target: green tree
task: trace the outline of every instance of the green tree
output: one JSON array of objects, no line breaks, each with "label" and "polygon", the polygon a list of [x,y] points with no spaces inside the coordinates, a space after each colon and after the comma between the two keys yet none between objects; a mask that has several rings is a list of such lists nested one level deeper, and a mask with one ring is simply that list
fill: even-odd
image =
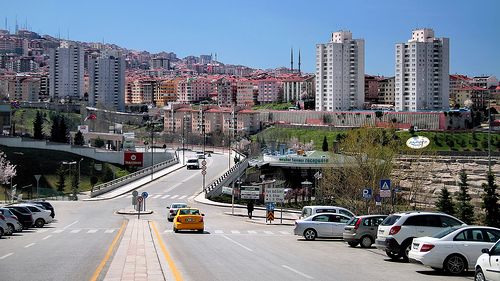
[{"label": "green tree", "polygon": [[455,213],[455,207],[450,193],[447,188],[448,187],[442,187],[441,192],[438,197],[436,204],[438,211],[443,212],[450,215],[454,215]]},{"label": "green tree", "polygon": [[322,145],[322,149],[323,151],[327,151],[329,150],[328,145],[327,138],[328,137],[324,136],[323,144]]},{"label": "green tree", "polygon": [[74,141],[74,145],[76,145],[83,146],[84,144],[84,137],[82,132],[80,131],[78,131],[75,135]]},{"label": "green tree", "polygon": [[59,125],[59,142],[64,143],[68,143],[69,137],[69,131],[64,117],[63,116],[60,120]]},{"label": "green tree", "polygon": [[99,148],[103,147],[105,143],[104,144],[104,140],[99,137],[97,137],[94,142],[95,147]]},{"label": "green tree", "polygon": [[464,168],[460,174],[460,191],[457,193],[456,198],[457,201],[455,206],[456,210],[456,214],[455,216],[467,224],[472,224],[474,221],[474,208],[471,203],[471,197],[468,193],[467,173]]},{"label": "green tree", "polygon": [[50,141],[55,142],[59,142],[60,138],[60,133],[59,128],[60,130],[59,123],[59,118],[58,116],[54,116],[52,120],[51,134]]},{"label": "green tree", "polygon": [[66,170],[62,164],[61,164],[59,168],[56,172],[57,176],[58,176],[58,180],[56,184],[57,191],[64,192],[66,175],[67,170]]},{"label": "green tree", "polygon": [[39,140],[43,139],[43,131],[42,133],[43,121],[41,115],[39,111],[37,111],[37,114],[33,125],[34,127],[34,139],[39,139]]},{"label": "green tree", "polygon": [[104,182],[112,181],[114,178],[114,173],[113,173],[111,165],[107,163],[104,163],[102,169],[101,177],[101,181]]},{"label": "green tree", "polygon": [[71,181],[71,187],[74,194],[75,197],[79,187],[79,178],[78,171],[76,165],[74,165],[71,169],[71,176],[72,174]]},{"label": "green tree", "polygon": [[480,206],[485,209],[484,223],[489,226],[496,227],[500,227],[500,208],[498,204],[499,199],[499,195],[497,194],[497,190],[498,186],[495,182],[495,175],[491,172],[487,172],[487,183],[483,183],[482,186],[484,190],[484,194],[482,196],[483,201]]}]

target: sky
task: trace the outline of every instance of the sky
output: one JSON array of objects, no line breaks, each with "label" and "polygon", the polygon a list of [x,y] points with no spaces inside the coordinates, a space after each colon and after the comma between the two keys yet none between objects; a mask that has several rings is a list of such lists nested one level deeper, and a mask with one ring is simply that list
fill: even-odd
[{"label": "sky", "polygon": [[124,48],[153,53],[174,52],[178,58],[214,54],[221,63],[247,66],[259,69],[290,67],[291,48],[293,52],[294,68],[298,68],[298,56],[300,50],[302,72],[315,73],[315,54],[316,44],[327,44],[331,37],[331,32],[348,29],[355,39],[365,39],[365,73],[372,75],[394,76],[394,44],[407,42],[411,37],[412,29],[432,28],[437,38],[450,38],[450,74],[456,73],[471,76],[494,75],[500,79],[500,0],[453,1],[445,0],[425,0],[415,1],[399,0],[381,1],[367,0],[349,1],[327,0],[254,0],[250,1],[149,0],[138,1],[94,0],[79,1],[57,0],[26,0],[20,1],[0,0],[0,28],[15,33],[16,21],[20,29],[28,29],[38,33],[83,42],[101,42],[115,44]]}]

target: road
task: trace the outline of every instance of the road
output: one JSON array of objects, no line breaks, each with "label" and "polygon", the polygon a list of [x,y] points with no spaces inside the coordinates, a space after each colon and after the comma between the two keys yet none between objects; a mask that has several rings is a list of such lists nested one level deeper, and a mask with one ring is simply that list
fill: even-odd
[{"label": "road", "polygon": [[[341,239],[319,239],[315,241],[308,241],[293,235],[293,226],[283,225],[268,225],[249,222],[245,217],[226,215],[231,209],[215,206],[197,204],[192,197],[202,189],[201,171],[181,169],[138,189],[139,193],[146,191],[149,195],[146,201],[146,208],[155,211],[149,215],[141,215],[142,219],[154,221],[163,243],[183,280],[382,280],[424,281],[429,280],[472,280],[472,274],[458,277],[444,276],[424,267],[412,264],[391,261],[383,252],[376,249],[349,248]],[[70,202],[56,201],[52,202],[56,209],[56,220],[42,229],[31,229],[0,240],[0,280],[89,280],[101,263],[123,225],[132,216],[116,214],[118,210],[132,207],[130,193],[111,200],[88,202]],[[205,215],[205,232],[201,234],[187,232],[175,234],[172,230],[172,223],[166,220],[168,206],[174,202],[187,202],[191,206],[200,208]],[[207,182],[215,178],[227,168],[227,157],[214,155],[208,159]],[[102,280],[109,265],[109,261],[98,280]],[[158,258],[165,259],[162,253],[158,249]]]}]

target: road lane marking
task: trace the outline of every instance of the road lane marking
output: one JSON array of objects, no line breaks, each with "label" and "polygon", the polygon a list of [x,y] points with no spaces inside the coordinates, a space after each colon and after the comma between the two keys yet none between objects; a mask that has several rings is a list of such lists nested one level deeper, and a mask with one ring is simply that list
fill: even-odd
[{"label": "road lane marking", "polygon": [[178,197],[178,195],[174,195],[170,198],[173,199],[174,199]]},{"label": "road lane marking", "polygon": [[223,234],[224,233],[223,230],[215,230],[214,233],[217,234]]},{"label": "road lane marking", "polygon": [[44,240],[49,238],[53,235],[49,235],[45,237],[42,239]]},{"label": "road lane marking", "polygon": [[167,251],[155,226],[154,221],[151,221],[151,223],[159,244],[170,267],[175,279],[176,280],[180,281],[183,280],[174,263]]},{"label": "road lane marking", "polygon": [[253,250],[233,240],[224,235],[221,235],[221,236],[230,241],[243,248],[249,251],[252,251],[253,253]]},{"label": "road lane marking", "polygon": [[287,235],[291,235],[292,234],[286,231],[280,231],[281,234]]},{"label": "road lane marking", "polygon": [[77,223],[79,221],[76,221],[67,226],[62,229],[65,229]]},{"label": "road lane marking", "polygon": [[5,255],[1,257],[0,256],[0,260],[5,258],[13,254],[14,253],[9,253]]},{"label": "road lane marking", "polygon": [[264,231],[265,234],[269,235],[273,235],[275,234],[271,231]]},{"label": "road lane marking", "polygon": [[56,230],[51,233],[61,233],[65,230],[59,229],[61,230]]},{"label": "road lane marking", "polygon": [[109,229],[104,232],[106,233],[113,233],[114,231],[114,229]]},{"label": "road lane marking", "polygon": [[26,248],[30,247],[36,244],[34,243],[30,243],[32,244],[29,244],[23,247]]},{"label": "road lane marking", "polygon": [[252,230],[249,230],[248,233],[251,234],[257,234],[257,232]]},{"label": "road lane marking", "polygon": [[41,229],[37,230],[37,233],[43,233],[48,231],[48,229]]},{"label": "road lane marking", "polygon": [[307,275],[297,270],[285,265],[283,265],[281,266],[292,271],[306,278],[310,279],[314,279],[314,277]]},{"label": "road lane marking", "polygon": [[95,233],[99,230],[95,229],[90,229],[92,230],[88,230],[87,233]]},{"label": "road lane marking", "polygon": [[231,233],[234,234],[240,234],[240,231],[236,230],[231,230]]},{"label": "road lane marking", "polygon": [[162,197],[161,198],[161,199],[165,199],[171,195],[166,195]]},{"label": "road lane marking", "polygon": [[156,195],[153,197],[151,198],[155,199],[161,196],[161,193],[160,195]]},{"label": "road lane marking", "polygon": [[98,267],[91,278],[90,281],[96,281],[99,276],[101,272],[108,260],[116,244],[124,230],[127,220],[124,220],[123,224],[120,230],[120,231],[112,244],[109,249],[106,255],[99,266]]},{"label": "road lane marking", "polygon": [[77,229],[70,231],[70,233],[77,233],[81,231],[81,229]]},{"label": "road lane marking", "polygon": [[185,199],[183,198],[187,197],[187,195],[183,195],[178,198],[180,199]]}]

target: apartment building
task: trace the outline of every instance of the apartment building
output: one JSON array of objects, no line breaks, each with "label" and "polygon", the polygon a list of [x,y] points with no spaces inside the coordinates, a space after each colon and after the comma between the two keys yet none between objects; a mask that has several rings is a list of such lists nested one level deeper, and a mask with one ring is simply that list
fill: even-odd
[{"label": "apartment building", "polygon": [[426,110],[437,111],[445,111],[449,110],[449,38],[434,38],[434,29],[420,29],[412,31],[412,38],[406,43],[397,43],[395,46],[395,77],[396,81],[395,94],[395,107],[396,111],[408,111],[413,112]]},{"label": "apartment building", "polygon": [[450,91],[450,102],[454,107],[459,108],[463,108],[463,107],[475,109],[479,109],[484,108],[488,106],[488,90],[484,88],[473,86],[464,86],[459,88],[455,88]]},{"label": "apartment building", "polygon": [[365,87],[364,85],[365,95],[365,102],[368,104],[375,104],[380,103],[379,100],[379,91],[378,93],[379,86],[379,81],[380,77],[371,75],[365,75],[365,81],[364,79]]},{"label": "apartment building", "polygon": [[257,96],[257,100],[260,105],[269,104],[275,102],[280,95],[280,91],[281,87],[280,86],[281,82],[278,79],[270,77],[272,78],[268,78],[255,80],[255,84],[257,85],[258,94]]},{"label": "apartment building", "polygon": [[182,103],[194,103],[202,101],[208,99],[209,95],[211,91],[211,86],[208,79],[202,78],[188,78],[182,80],[178,82],[178,86],[177,90],[178,96],[178,101]]},{"label": "apartment building", "polygon": [[395,101],[395,77],[390,77],[386,78],[383,78],[379,80],[378,87],[378,100],[379,104],[393,105],[394,107]]},{"label": "apartment building", "polygon": [[283,96],[283,102],[290,102],[295,101],[302,100],[305,96],[313,98],[315,94],[315,75],[310,76],[306,77],[293,76],[293,77],[282,80]]},{"label": "apartment building", "polygon": [[178,97],[177,91],[178,83],[178,82],[182,80],[181,78],[177,78],[175,79],[170,79],[159,82],[158,91],[159,89],[159,95],[156,101],[156,105],[159,106],[164,106],[168,104],[169,103],[176,102]]},{"label": "apartment building", "polygon": [[49,96],[55,100],[69,98],[78,100],[84,98],[84,51],[83,47],[75,42],[67,41],[63,41],[58,49],[50,49],[50,61],[49,78],[50,82],[49,89]]},{"label": "apartment building", "polygon": [[16,76],[8,80],[8,91],[10,100],[15,100],[27,102],[39,102],[40,82],[40,78],[33,77],[29,76]]},{"label": "apartment building", "polygon": [[246,78],[240,78],[235,81],[236,83],[236,105],[241,106],[251,106],[256,104],[257,96],[256,98],[258,90],[254,83],[254,80]]},{"label": "apartment building", "polygon": [[316,44],[316,111],[333,111],[344,110],[363,109],[364,99],[364,70],[365,44],[364,39],[352,39],[352,33],[348,31],[344,31],[332,32],[329,44]]},{"label": "apartment building", "polygon": [[235,81],[236,79],[229,76],[224,76],[216,81],[217,87],[217,104],[220,106],[230,106],[236,102],[236,95],[237,89]]},{"label": "apartment building", "polygon": [[99,103],[106,107],[113,107],[119,111],[124,111],[125,107],[125,61],[123,57],[117,55],[115,51],[111,50],[105,50],[101,52],[100,58],[89,60],[89,105],[95,106]]}]

